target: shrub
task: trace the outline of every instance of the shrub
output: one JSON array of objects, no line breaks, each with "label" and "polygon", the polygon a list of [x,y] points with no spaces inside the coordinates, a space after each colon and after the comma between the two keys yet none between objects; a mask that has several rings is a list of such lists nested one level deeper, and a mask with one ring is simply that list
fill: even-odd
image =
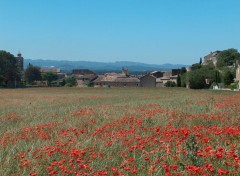
[{"label": "shrub", "polygon": [[171,81],[167,81],[164,85],[167,87],[176,87],[177,86],[175,82]]},{"label": "shrub", "polygon": [[233,83],[234,79],[234,77],[233,73],[229,70],[225,71],[225,72],[223,76],[223,83],[226,85],[231,85],[229,84]]},{"label": "shrub", "polygon": [[197,70],[195,71],[189,72],[188,77],[189,87],[192,89],[202,89],[206,87],[205,78],[206,77],[202,74],[201,70]]},{"label": "shrub", "polygon": [[237,89],[238,87],[238,83],[236,82],[232,83],[230,85],[231,90]]},{"label": "shrub", "polygon": [[65,87],[73,87],[73,85],[69,83],[65,84]]},{"label": "shrub", "polygon": [[77,86],[77,82],[76,78],[72,76],[73,77],[69,77],[65,79],[66,83],[67,85],[68,83],[68,87],[71,86],[69,87]]}]

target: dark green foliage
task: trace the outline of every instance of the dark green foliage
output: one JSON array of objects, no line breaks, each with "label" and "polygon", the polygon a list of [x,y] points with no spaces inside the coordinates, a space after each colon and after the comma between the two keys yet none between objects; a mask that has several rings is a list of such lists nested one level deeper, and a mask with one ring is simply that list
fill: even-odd
[{"label": "dark green foliage", "polygon": [[238,60],[240,60],[240,52],[239,54],[238,50],[232,48],[232,49],[225,50],[219,53],[217,57],[217,67],[220,68],[226,66],[231,66]]},{"label": "dark green foliage", "polygon": [[227,70],[226,72],[225,70],[223,77],[223,81],[224,85],[229,85],[234,82],[234,77],[233,73],[229,70]]},{"label": "dark green foliage", "polygon": [[66,84],[66,80],[64,78],[63,80],[59,82],[60,87],[61,86],[65,86]]},{"label": "dark green foliage", "polygon": [[205,78],[205,77],[201,70],[197,70],[189,72],[188,76],[188,80],[189,86],[191,89],[202,89],[206,87]]},{"label": "dark green foliage", "polygon": [[21,76],[19,68],[18,69],[16,58],[11,53],[4,51],[0,50],[0,85],[3,85],[8,87],[13,86],[12,82],[20,81]]},{"label": "dark green foliage", "polygon": [[235,82],[230,84],[230,88],[233,90],[238,88],[238,84],[239,83]]},{"label": "dark green foliage", "polygon": [[167,81],[164,85],[164,86],[169,87],[176,87],[177,86],[175,82],[171,81]]},{"label": "dark green foliage", "polygon": [[202,62],[202,58],[201,57],[199,63],[201,66]]},{"label": "dark green foliage", "polygon": [[177,80],[177,87],[181,87],[181,79],[180,75],[178,75]]},{"label": "dark green foliage", "polygon": [[40,68],[32,65],[30,63],[27,69],[26,69],[24,73],[25,79],[28,83],[32,84],[34,81],[38,81],[42,79],[40,71]]},{"label": "dark green foliage", "polygon": [[92,85],[92,83],[88,80],[87,82],[86,80],[86,85],[87,87],[91,87]]},{"label": "dark green foliage", "polygon": [[181,87],[186,87],[186,81],[187,73],[183,73],[185,74],[180,75],[181,83]]},{"label": "dark green foliage", "polygon": [[77,82],[76,78],[72,76],[72,77],[65,78],[66,85],[64,86],[70,87],[77,86]]},{"label": "dark green foliage", "polygon": [[180,71],[180,73],[177,78],[177,87],[186,87],[186,76],[187,72],[186,67],[182,67]]},{"label": "dark green foliage", "polygon": [[196,137],[194,135],[190,135],[192,136],[189,136],[186,143],[187,155],[186,154],[185,158],[186,156],[189,161],[190,159],[191,165],[198,166],[202,166],[203,164],[200,158],[201,157],[198,157],[197,153],[199,149],[199,148]]},{"label": "dark green foliage", "polygon": [[180,71],[180,75],[182,75],[187,72],[186,68],[184,67],[182,67]]},{"label": "dark green foliage", "polygon": [[[188,73],[187,74],[187,78],[189,85],[190,88],[194,89],[198,89],[209,88],[212,83],[215,82],[220,82],[220,77],[219,73],[215,68],[214,66],[210,65],[205,65],[207,66],[202,66],[200,69],[194,70]],[[208,84],[207,85],[206,80],[208,80]]]},{"label": "dark green foliage", "polygon": [[196,63],[192,65],[192,70],[196,70],[201,68],[201,64],[197,63]]},{"label": "dark green foliage", "polygon": [[44,81],[45,79],[48,83],[48,86],[51,86],[52,81],[54,81],[58,79],[58,78],[57,74],[52,72],[50,72],[42,74],[42,77]]}]

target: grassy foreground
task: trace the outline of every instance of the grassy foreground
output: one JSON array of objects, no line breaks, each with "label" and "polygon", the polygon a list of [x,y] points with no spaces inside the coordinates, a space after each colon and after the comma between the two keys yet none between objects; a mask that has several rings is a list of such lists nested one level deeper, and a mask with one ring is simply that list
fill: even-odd
[{"label": "grassy foreground", "polygon": [[0,176],[19,175],[78,175],[198,175],[238,175],[240,171],[240,94],[236,92],[228,92],[199,90],[173,89],[112,88],[108,89],[56,88],[38,88],[34,89],[0,90]]}]

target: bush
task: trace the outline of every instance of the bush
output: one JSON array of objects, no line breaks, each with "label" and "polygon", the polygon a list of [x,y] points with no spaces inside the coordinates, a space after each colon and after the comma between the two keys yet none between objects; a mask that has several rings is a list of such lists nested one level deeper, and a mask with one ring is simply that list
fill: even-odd
[{"label": "bush", "polygon": [[171,81],[167,81],[164,85],[167,87],[176,87],[177,86],[175,82]]},{"label": "bush", "polygon": [[238,83],[236,82],[232,83],[230,85],[231,90],[237,89],[238,87]]},{"label": "bush", "polygon": [[77,86],[77,82],[76,78],[72,76],[73,77],[69,77],[65,79],[65,81],[66,85],[64,86],[70,87]]},{"label": "bush", "polygon": [[[187,82],[189,83],[189,87],[193,89],[198,89],[209,88],[212,83],[214,82],[218,83],[220,82],[220,78],[219,73],[214,67],[210,66],[202,66],[202,68],[192,71],[187,73]],[[206,79],[208,80],[208,84],[206,83]]]},{"label": "bush", "polygon": [[51,86],[52,82],[57,80],[58,78],[57,74],[52,72],[47,72],[49,73],[43,73],[42,76],[43,80],[46,80],[48,82],[48,86]]},{"label": "bush", "polygon": [[234,82],[234,77],[233,73],[229,70],[228,70],[224,72],[223,78],[223,82],[225,85],[229,85]]},{"label": "bush", "polygon": [[204,75],[201,71],[202,70],[194,70],[196,71],[189,72],[188,77],[189,87],[192,89],[201,89],[206,88],[205,76]]},{"label": "bush", "polygon": [[181,82],[181,87],[186,87],[186,81],[187,73],[185,73],[180,76]]},{"label": "bush", "polygon": [[65,87],[73,87],[73,85],[69,83],[65,84]]}]

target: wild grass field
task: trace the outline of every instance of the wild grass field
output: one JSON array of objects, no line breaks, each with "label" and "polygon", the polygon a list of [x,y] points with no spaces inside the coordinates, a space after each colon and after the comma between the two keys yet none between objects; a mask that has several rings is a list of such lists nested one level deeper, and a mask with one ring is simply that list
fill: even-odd
[{"label": "wild grass field", "polygon": [[112,88],[107,89],[95,88],[35,88],[31,89],[0,89],[0,176],[21,175],[43,176],[48,175],[90,175],[94,176],[101,175],[204,175],[238,175],[240,171],[240,92],[200,90],[174,89]]}]

